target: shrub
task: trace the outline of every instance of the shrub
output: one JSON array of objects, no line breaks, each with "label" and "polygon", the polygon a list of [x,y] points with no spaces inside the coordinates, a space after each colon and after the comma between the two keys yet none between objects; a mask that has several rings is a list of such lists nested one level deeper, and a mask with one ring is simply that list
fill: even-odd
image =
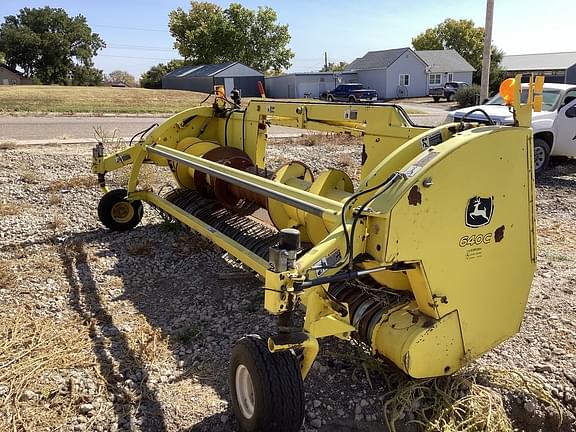
[{"label": "shrub", "polygon": [[480,87],[478,85],[474,84],[468,87],[463,87],[458,90],[455,95],[455,99],[458,103],[460,107],[467,107],[477,105],[479,104],[480,91]]}]

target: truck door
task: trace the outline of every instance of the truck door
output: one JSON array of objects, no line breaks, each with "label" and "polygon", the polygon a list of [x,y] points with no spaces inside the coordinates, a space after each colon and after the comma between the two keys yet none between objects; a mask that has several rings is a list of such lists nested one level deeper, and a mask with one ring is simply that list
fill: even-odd
[{"label": "truck door", "polygon": [[557,147],[554,152],[556,154],[571,156],[576,156],[576,89],[570,91],[565,95],[556,119],[557,129]]}]

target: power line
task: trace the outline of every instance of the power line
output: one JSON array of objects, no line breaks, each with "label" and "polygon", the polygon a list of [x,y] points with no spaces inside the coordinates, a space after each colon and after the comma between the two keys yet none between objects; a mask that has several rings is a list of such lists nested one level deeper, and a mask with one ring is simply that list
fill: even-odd
[{"label": "power line", "polygon": [[102,54],[98,54],[97,57],[108,57],[119,58],[132,59],[147,60],[168,61],[174,60],[174,58],[154,58],[144,57],[128,56],[116,55]]},{"label": "power line", "polygon": [[106,48],[114,49],[133,50],[159,51],[171,52],[174,50],[173,49],[161,47],[154,47],[138,45],[120,44],[107,44]]},{"label": "power line", "polygon": [[122,26],[106,25],[93,24],[90,26],[97,27],[108,28],[125,30],[136,31],[160,32],[164,33],[168,33],[167,29],[162,30],[162,29],[145,28],[129,27]]}]

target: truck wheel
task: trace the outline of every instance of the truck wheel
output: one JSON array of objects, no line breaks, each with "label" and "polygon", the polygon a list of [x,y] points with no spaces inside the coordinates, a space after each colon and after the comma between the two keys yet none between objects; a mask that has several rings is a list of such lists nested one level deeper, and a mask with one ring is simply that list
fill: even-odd
[{"label": "truck wheel", "polygon": [[141,220],[143,215],[143,207],[141,201],[137,200],[133,201],[126,200],[127,192],[125,189],[116,189],[108,192],[101,198],[98,207],[98,216],[101,222],[108,228],[113,231],[125,231],[135,228]]},{"label": "truck wheel", "polygon": [[349,98],[349,102],[351,103],[355,103],[356,102],[356,98],[354,96],[350,96]]},{"label": "truck wheel", "polygon": [[447,95],[447,101],[450,102],[451,102],[453,98],[453,93],[452,95],[451,93]]},{"label": "truck wheel", "polygon": [[550,160],[550,148],[548,144],[544,139],[540,138],[534,138],[534,167],[536,176],[538,176],[544,172],[548,167]]},{"label": "truck wheel", "polygon": [[436,96],[433,96],[433,98],[434,102],[438,102],[440,101],[440,97]]},{"label": "truck wheel", "polygon": [[328,95],[327,100],[330,102],[334,102],[334,97],[332,95]]},{"label": "truck wheel", "polygon": [[303,383],[300,372],[299,362],[294,354],[290,351],[271,353],[268,348],[266,340],[257,335],[249,335],[240,339],[232,350],[230,366],[230,384],[233,410],[238,421],[241,432],[296,432],[300,430],[304,417],[304,396]]}]

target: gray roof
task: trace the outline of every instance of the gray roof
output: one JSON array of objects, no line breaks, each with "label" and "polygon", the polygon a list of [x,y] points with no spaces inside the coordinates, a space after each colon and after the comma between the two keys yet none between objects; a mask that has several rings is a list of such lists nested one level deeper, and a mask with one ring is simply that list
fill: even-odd
[{"label": "gray roof", "polygon": [[418,56],[429,66],[429,72],[435,73],[444,72],[471,72],[476,71],[458,52],[452,49],[446,50],[429,50],[415,51]]},{"label": "gray roof", "polygon": [[504,56],[501,64],[503,69],[512,71],[533,70],[545,70],[566,69],[576,64],[576,52],[559,52],[557,53],[543,53],[535,54],[513,55]]},{"label": "gray roof", "polygon": [[[212,77],[218,74],[235,65],[240,64],[239,62],[228,62],[219,64],[199,65],[188,65],[172,71],[165,75],[165,77],[177,78],[200,77]],[[249,66],[241,65],[247,68]]]},{"label": "gray roof", "polygon": [[395,49],[376,51],[371,51],[367,53],[362,57],[356,59],[345,68],[345,71],[363,70],[370,69],[381,69],[386,68],[392,64],[405,52],[411,48],[398,48],[400,49]]}]

